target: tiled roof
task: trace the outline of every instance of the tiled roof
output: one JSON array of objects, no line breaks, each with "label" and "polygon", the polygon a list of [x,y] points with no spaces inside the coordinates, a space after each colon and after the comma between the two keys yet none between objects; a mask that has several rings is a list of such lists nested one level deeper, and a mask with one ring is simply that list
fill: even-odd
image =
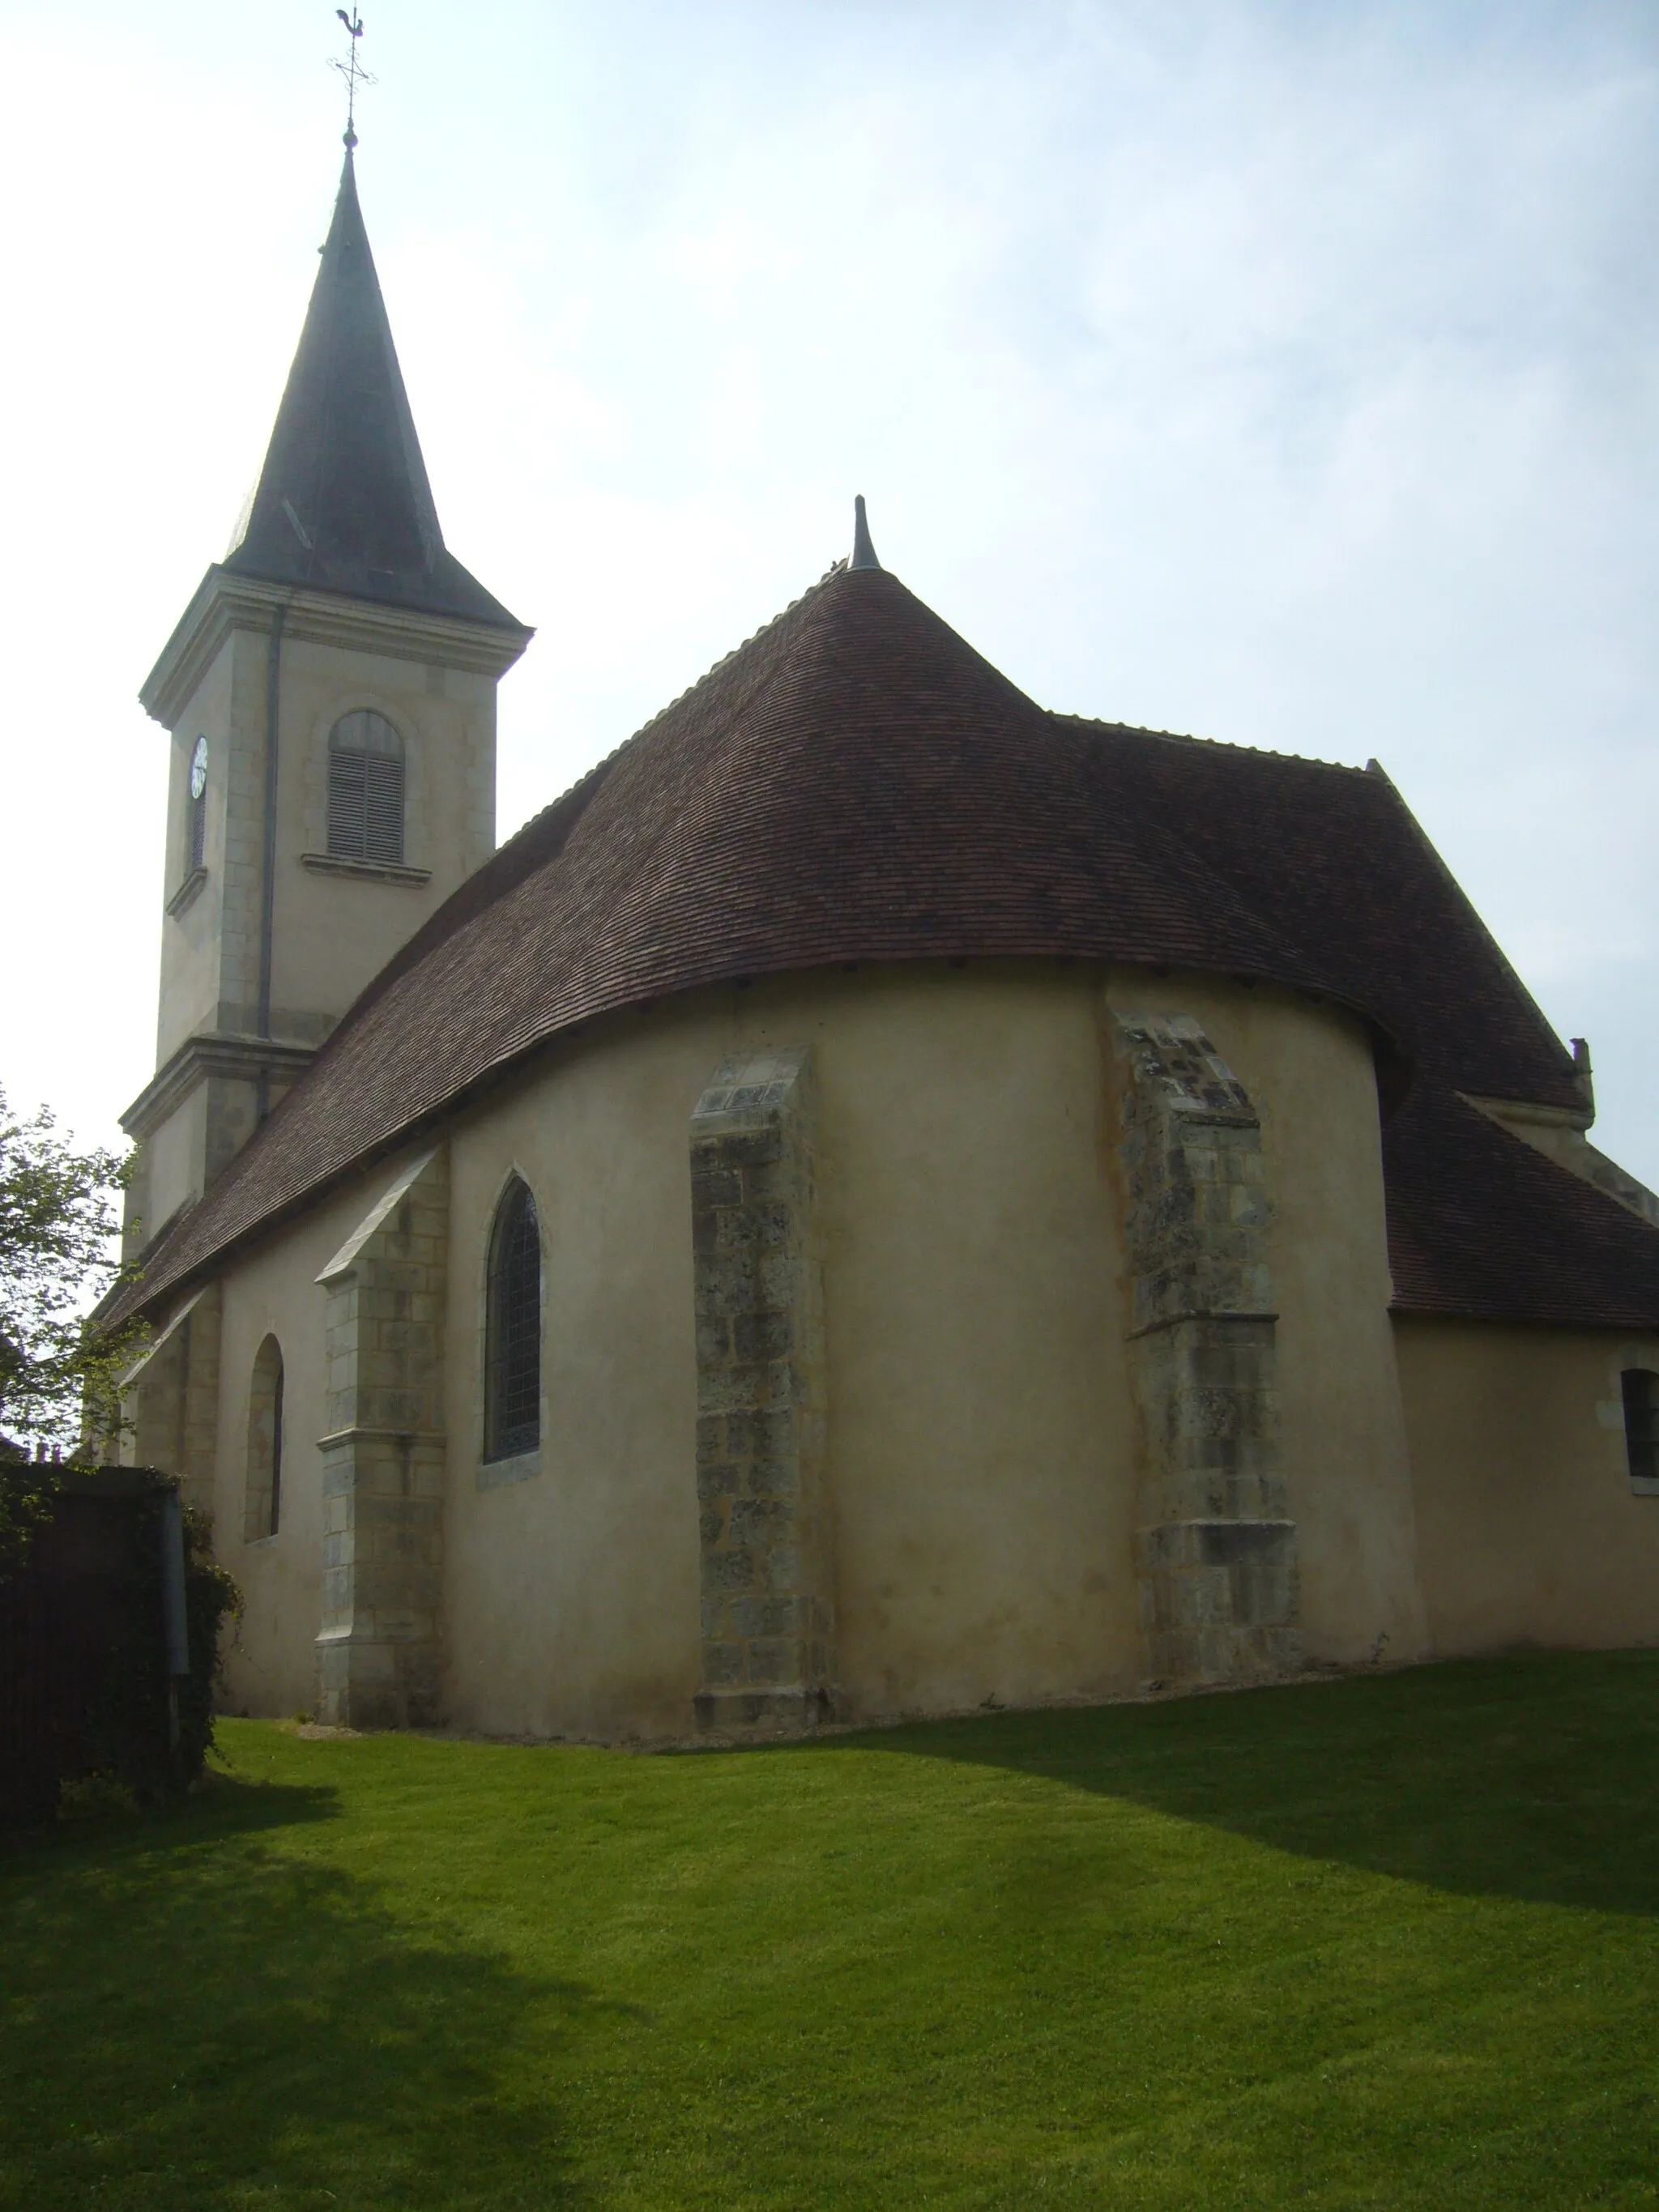
[{"label": "tiled roof", "polygon": [[1659,1328],[1659,1231],[1613,1197],[1565,1170],[1474,1107],[1430,1081],[1418,1084],[1383,1132],[1390,1261],[1397,1310],[1435,1315],[1623,1328]]},{"label": "tiled roof", "polygon": [[1343,995],[1370,1011],[1419,1069],[1468,1092],[1577,1109],[1580,1103],[1571,1060],[1384,773],[1107,724],[1076,724],[1100,731],[1125,810],[1161,819],[1244,900],[1301,946],[1316,949]]},{"label": "tiled roof", "polygon": [[[547,1037],[598,1014],[720,980],[847,962],[988,957],[1072,957],[1187,967],[1297,986],[1356,1007],[1421,1065],[1423,1083],[1572,1104],[1571,1065],[1383,777],[1048,715],[884,571],[837,569],[503,847],[436,913],[349,1011],[305,1077],[151,1260],[143,1295],[152,1299],[344,1172],[427,1124]],[[1659,1233],[1652,1241],[1652,1309],[1659,1320]]]}]

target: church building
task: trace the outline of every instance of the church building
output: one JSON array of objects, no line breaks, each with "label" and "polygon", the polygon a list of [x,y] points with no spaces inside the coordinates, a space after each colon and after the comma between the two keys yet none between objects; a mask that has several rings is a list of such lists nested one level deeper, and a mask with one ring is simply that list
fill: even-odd
[{"label": "church building", "polygon": [[1377,763],[1362,770],[1049,712],[1013,686],[878,561],[860,503],[852,553],[506,842],[495,844],[495,690],[532,635],[445,547],[369,250],[349,153],[296,357],[240,540],[204,577],[140,694],[172,744],[156,1071],[125,1118],[139,1154],[128,1231],[149,1347],[128,1379],[129,1458],[177,1473],[246,1597],[224,1680],[237,1711],[617,1741],[1093,1698],[1539,1644],[1629,1645],[1659,1638],[1659,1200],[1595,1148],[1589,1051],[1559,1042]]}]

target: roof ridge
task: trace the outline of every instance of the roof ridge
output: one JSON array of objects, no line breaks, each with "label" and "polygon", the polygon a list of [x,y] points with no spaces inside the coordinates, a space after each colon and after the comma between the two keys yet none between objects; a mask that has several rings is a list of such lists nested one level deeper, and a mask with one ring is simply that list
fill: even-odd
[{"label": "roof ridge", "polygon": [[464,882],[471,882],[603,772],[610,768],[625,750],[757,641],[776,627],[848,565],[844,556],[736,647],[716,660],[688,686],[594,761],[557,794],[526,818]]},{"label": "roof ridge", "polygon": [[605,759],[609,760],[650,730],[696,693],[714,676],[761,640],[818,592],[848,565],[845,556],[836,561],[822,575],[746,637],[713,664],[619,744]]},{"label": "roof ridge", "polygon": [[1054,719],[1085,726],[1156,738],[1172,744],[1202,747],[1266,758],[1292,761],[1352,775],[1364,775],[1370,772],[1367,767],[1265,747],[1193,734],[1152,728],[1052,708],[1047,710]]}]

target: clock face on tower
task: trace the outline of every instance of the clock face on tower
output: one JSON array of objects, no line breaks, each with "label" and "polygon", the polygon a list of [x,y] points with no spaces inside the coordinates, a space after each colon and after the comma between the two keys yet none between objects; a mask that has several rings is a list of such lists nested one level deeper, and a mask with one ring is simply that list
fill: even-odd
[{"label": "clock face on tower", "polygon": [[204,734],[198,737],[191,757],[189,787],[191,799],[199,799],[204,792],[207,777],[208,751],[208,742]]}]

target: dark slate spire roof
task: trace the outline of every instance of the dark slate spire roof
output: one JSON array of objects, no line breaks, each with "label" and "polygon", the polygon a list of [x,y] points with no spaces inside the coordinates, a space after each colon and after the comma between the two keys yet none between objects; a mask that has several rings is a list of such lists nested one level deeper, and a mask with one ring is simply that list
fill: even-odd
[{"label": "dark slate spire roof", "polygon": [[522,626],[445,548],[358,201],[352,156],[349,149],[315,285],[244,534],[222,565],[234,573],[520,629]]}]

